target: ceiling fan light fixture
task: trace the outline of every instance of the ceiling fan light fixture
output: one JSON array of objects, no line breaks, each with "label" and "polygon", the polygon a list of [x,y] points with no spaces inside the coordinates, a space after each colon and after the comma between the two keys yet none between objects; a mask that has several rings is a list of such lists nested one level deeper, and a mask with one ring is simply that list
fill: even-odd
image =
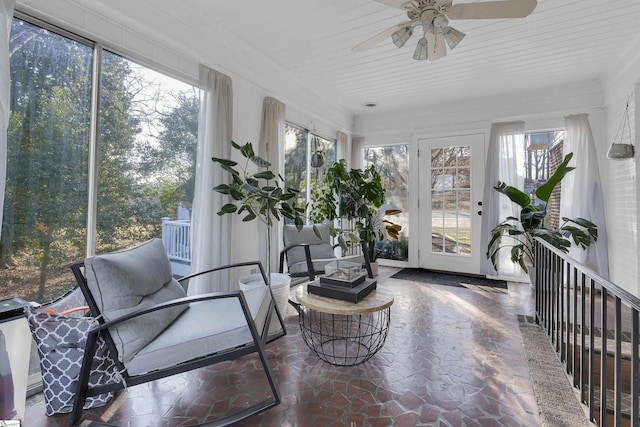
[{"label": "ceiling fan light fixture", "polygon": [[416,60],[427,60],[428,58],[428,43],[426,38],[422,37],[418,42],[416,48],[414,52],[413,59]]},{"label": "ceiling fan light fixture", "polygon": [[408,40],[413,34],[413,28],[409,26],[410,27],[404,27],[398,30],[392,34],[392,40],[395,45],[399,48],[403,47]]},{"label": "ceiling fan light fixture", "polygon": [[432,22],[434,30],[434,32],[444,32],[448,27],[449,21],[448,19],[445,15],[439,14],[434,17]]},{"label": "ceiling fan light fixture", "polygon": [[448,27],[443,30],[443,36],[448,45],[450,49],[454,49],[460,42],[465,37],[465,33],[464,33],[452,27]]}]

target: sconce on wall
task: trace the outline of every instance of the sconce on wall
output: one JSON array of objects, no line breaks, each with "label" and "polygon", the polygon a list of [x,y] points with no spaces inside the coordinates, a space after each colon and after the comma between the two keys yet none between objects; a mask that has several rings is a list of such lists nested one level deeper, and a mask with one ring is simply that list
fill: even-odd
[{"label": "sconce on wall", "polygon": [[[635,150],[634,149],[633,141],[630,130],[629,117],[629,100],[632,95],[630,95],[626,105],[624,115],[621,120],[620,125],[617,131],[612,144],[608,151],[607,156],[609,159],[618,160],[633,158]],[[625,130],[626,130],[628,138],[625,144]]]}]

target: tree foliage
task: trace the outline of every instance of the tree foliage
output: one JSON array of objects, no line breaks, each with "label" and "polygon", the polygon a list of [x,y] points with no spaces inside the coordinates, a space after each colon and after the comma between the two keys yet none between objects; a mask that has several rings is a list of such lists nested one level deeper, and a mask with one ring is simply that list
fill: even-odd
[{"label": "tree foliage", "polygon": [[[10,41],[11,107],[8,133],[6,189],[0,250],[0,295],[12,295],[11,286],[34,280],[37,291],[23,296],[41,301],[56,295],[47,295],[46,283],[51,274],[82,258],[85,252],[88,203],[92,48],[21,20],[14,18]],[[139,73],[135,73],[128,60],[105,51],[102,60],[98,143],[97,251],[120,248],[123,243],[140,241],[158,232],[162,216],[166,216],[178,203],[193,198],[198,101],[195,92],[176,94],[177,106],[167,111],[156,108],[160,93]],[[141,131],[146,119],[157,123],[158,134],[149,136],[146,142],[152,149],[141,142]],[[141,98],[143,92],[150,96]]]}]

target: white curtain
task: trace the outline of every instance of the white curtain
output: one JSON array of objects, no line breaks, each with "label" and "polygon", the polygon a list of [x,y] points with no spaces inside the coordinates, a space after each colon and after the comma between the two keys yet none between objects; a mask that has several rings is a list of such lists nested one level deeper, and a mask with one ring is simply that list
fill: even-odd
[{"label": "white curtain", "polygon": [[589,220],[598,226],[598,240],[596,244],[591,244],[585,251],[573,246],[570,251],[570,256],[589,267],[605,278],[609,276],[607,242],[607,236],[605,228],[604,202],[601,187],[599,169],[595,145],[587,114],[565,116],[565,126],[566,134],[563,149],[564,156],[572,151],[574,155],[570,165],[577,168],[566,175],[562,182],[560,213],[562,217],[576,218],[581,217]]},{"label": "white curtain", "polygon": [[350,154],[351,158],[346,160],[349,166],[354,169],[362,169],[364,166],[364,137],[354,137],[352,140],[352,149]]},{"label": "white curtain", "polygon": [[486,258],[485,254],[490,237],[491,230],[508,216],[519,216],[519,207],[494,189],[499,180],[517,188],[522,189],[524,185],[524,122],[496,123],[492,124],[485,168],[481,244],[481,270],[483,274],[494,276],[517,278],[522,274],[521,269],[510,261],[510,254],[508,250],[502,250],[498,262],[498,272],[494,270],[490,260]]},{"label": "white curtain", "polygon": [[350,164],[350,159],[349,159],[351,151],[351,145],[349,142],[349,137],[346,133],[341,131],[337,131],[337,139],[336,156],[337,154],[336,160],[344,158],[347,162],[347,164]]},{"label": "white curtain", "polygon": [[[271,170],[275,173],[284,176],[284,156],[281,156],[281,147],[284,143],[285,135],[285,112],[286,108],[285,104],[274,98],[266,97],[263,102],[263,110],[258,154],[271,163]],[[277,271],[278,256],[280,248],[281,237],[283,232],[283,227],[282,220],[272,227],[271,234],[271,240],[267,244],[267,230],[265,225],[260,222],[259,247],[260,260],[267,270],[273,272]],[[267,268],[268,246],[270,248],[270,252]]]},{"label": "white curtain", "polygon": [[1,23],[0,28],[0,226],[2,223],[2,219],[6,178],[7,145],[7,133],[10,110],[10,71],[9,40],[15,4],[15,0],[3,0],[0,4],[0,19]]},{"label": "white curtain", "polygon": [[[226,197],[212,189],[220,183],[229,181],[228,173],[212,162],[211,157],[229,158],[231,153],[233,98],[231,78],[200,64],[200,103],[196,173],[191,229],[191,272],[198,272],[230,263],[231,215],[218,216],[217,213],[225,202]],[[189,284],[189,295],[218,291],[226,291],[231,289],[228,271],[223,273],[206,275],[202,278],[192,280]]]}]

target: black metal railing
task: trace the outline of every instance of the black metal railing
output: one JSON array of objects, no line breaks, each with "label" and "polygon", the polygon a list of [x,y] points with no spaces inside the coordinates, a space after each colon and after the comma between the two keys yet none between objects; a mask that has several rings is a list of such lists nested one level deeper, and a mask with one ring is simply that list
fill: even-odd
[{"label": "black metal railing", "polygon": [[590,420],[596,422],[600,427],[611,426],[638,426],[639,420],[638,398],[639,394],[639,345],[638,338],[640,299],[618,286],[603,278],[587,267],[579,263],[541,240],[536,240],[535,245],[536,264],[534,280],[535,284],[537,321],[545,328],[558,355],[566,368],[566,372],[579,392],[580,399],[587,407]]}]

